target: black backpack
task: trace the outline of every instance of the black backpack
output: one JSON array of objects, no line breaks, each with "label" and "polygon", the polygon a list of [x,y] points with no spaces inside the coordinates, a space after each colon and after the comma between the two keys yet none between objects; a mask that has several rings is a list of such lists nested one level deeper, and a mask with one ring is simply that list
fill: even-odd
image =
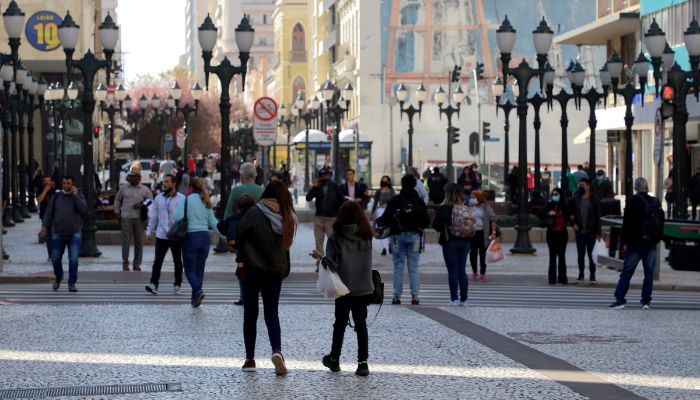
[{"label": "black backpack", "polygon": [[395,210],[395,221],[400,231],[405,232],[419,232],[426,227],[423,216],[426,211],[425,206],[421,199],[416,196],[409,197],[407,196],[400,196],[398,209]]},{"label": "black backpack", "polygon": [[651,203],[642,195],[639,196],[645,204],[643,220],[640,228],[640,237],[644,240],[656,244],[660,242],[662,238],[664,230],[664,223],[665,219],[664,213],[657,198],[651,198]]},{"label": "black backpack", "polygon": [[370,296],[370,304],[379,304],[379,305],[383,304],[384,298],[384,284],[382,281],[380,273],[376,270],[372,270],[372,280],[374,287],[374,292]]}]

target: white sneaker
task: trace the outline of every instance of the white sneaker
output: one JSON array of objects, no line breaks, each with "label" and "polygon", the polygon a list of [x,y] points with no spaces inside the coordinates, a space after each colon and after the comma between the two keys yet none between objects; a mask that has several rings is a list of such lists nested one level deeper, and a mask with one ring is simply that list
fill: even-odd
[{"label": "white sneaker", "polygon": [[174,294],[176,295],[180,295],[181,293],[181,286],[175,285],[174,286]]},{"label": "white sneaker", "polygon": [[288,371],[285,362],[284,357],[279,353],[274,353],[271,358],[271,360],[275,368],[275,371],[276,375],[281,376],[287,375]]},{"label": "white sneaker", "polygon": [[464,307],[466,307],[468,304],[468,300],[464,300],[466,301],[459,302],[459,306]]},{"label": "white sneaker", "polygon": [[643,310],[650,310],[651,308],[649,304],[644,304],[642,307]]},{"label": "white sneaker", "polygon": [[448,303],[448,306],[459,306],[460,304],[459,300],[453,300]]},{"label": "white sneaker", "polygon": [[157,287],[155,284],[151,283],[149,283],[145,288],[146,291],[155,295],[159,292],[157,292]]}]

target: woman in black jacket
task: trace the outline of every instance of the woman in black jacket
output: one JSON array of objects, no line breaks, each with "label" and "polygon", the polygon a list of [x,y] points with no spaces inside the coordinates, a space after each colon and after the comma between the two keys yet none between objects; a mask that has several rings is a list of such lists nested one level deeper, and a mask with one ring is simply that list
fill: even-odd
[{"label": "woman in black jacket", "polygon": [[567,222],[570,216],[570,211],[563,197],[559,188],[554,188],[551,194],[551,200],[542,208],[541,217],[544,220],[547,227],[546,238],[549,251],[549,268],[548,272],[549,284],[552,285],[559,283],[566,285],[568,281],[566,270],[566,265],[565,254],[568,241]]},{"label": "woman in black jacket", "polygon": [[341,207],[333,226],[334,232],[327,242],[325,257],[315,250],[310,255],[321,262],[323,267],[337,273],[350,292],[346,295],[335,300],[335,321],[334,325],[331,352],[323,357],[322,363],[333,372],[341,371],[339,361],[343,343],[345,330],[351,311],[357,335],[358,350],[356,375],[365,376],[369,375],[369,370],[367,362],[368,354],[368,335],[366,322],[367,314],[367,306],[370,300],[368,296],[374,292],[374,287],[372,279],[372,229],[361,207],[356,202],[345,202]]},{"label": "woman in black jacket", "polygon": [[280,181],[274,181],[269,183],[262,195],[260,201],[243,216],[238,227],[236,247],[245,251],[245,261],[239,275],[244,283],[244,322],[243,327],[246,355],[246,359],[242,368],[244,372],[256,372],[256,367],[254,359],[259,296],[261,293],[264,307],[264,317],[272,349],[272,360],[277,375],[286,375],[287,369],[281,351],[281,332],[278,314],[278,307],[282,281],[289,275],[290,267],[289,251],[296,231],[297,219],[286,185]]}]

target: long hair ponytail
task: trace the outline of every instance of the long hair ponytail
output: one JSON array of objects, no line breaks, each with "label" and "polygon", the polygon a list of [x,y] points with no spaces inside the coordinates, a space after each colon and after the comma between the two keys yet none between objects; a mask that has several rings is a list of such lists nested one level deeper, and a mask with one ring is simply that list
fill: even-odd
[{"label": "long hair ponytail", "polygon": [[207,209],[213,208],[213,204],[208,194],[204,188],[204,184],[201,178],[196,177],[191,179],[190,184],[192,188],[193,192],[198,193],[200,196],[202,201]]}]

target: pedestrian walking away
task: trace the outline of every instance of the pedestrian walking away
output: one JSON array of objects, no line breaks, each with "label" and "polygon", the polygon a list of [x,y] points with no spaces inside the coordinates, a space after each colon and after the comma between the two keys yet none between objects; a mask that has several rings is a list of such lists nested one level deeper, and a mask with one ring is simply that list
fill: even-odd
[{"label": "pedestrian walking away", "polygon": [[477,232],[473,209],[465,204],[462,186],[449,182],[445,187],[445,201],[437,210],[432,226],[439,234],[439,243],[442,247],[443,255],[448,274],[448,282],[450,293],[450,306],[466,306],[468,299],[468,279],[466,271],[466,265],[469,252],[470,240]]},{"label": "pedestrian walking away", "polygon": [[673,207],[674,206],[673,201],[673,170],[671,169],[666,179],[664,179],[663,184],[665,192],[664,198],[666,202],[667,208],[666,214],[669,219],[672,217]]},{"label": "pedestrian walking away", "polygon": [[623,217],[623,241],[626,246],[624,254],[623,268],[614,294],[616,301],[609,306],[613,309],[624,309],[626,302],[626,295],[629,289],[630,282],[637,266],[641,260],[644,270],[644,276],[641,299],[642,309],[649,309],[652,300],[653,276],[655,269],[657,246],[663,236],[664,220],[664,215],[659,199],[648,195],[648,183],[646,179],[639,177],[635,181],[634,187],[637,193],[626,201]]},{"label": "pedestrian walking away", "polygon": [[[36,200],[39,205],[39,216],[41,220],[43,220],[47,209],[57,191],[51,176],[45,176],[43,179],[41,188],[37,188],[37,194]],[[47,226],[47,232],[45,236],[42,240],[44,240],[47,248],[48,260],[52,261],[52,255],[51,246],[52,238],[50,226]]]},{"label": "pedestrian walking away", "polygon": [[353,202],[346,202],[341,207],[337,218],[333,226],[334,232],[327,242],[325,257],[315,250],[310,255],[317,260],[321,260],[322,266],[337,274],[348,289],[350,293],[335,300],[335,321],[333,327],[331,351],[322,358],[322,364],[333,372],[340,372],[340,359],[344,338],[345,329],[349,324],[351,312],[358,345],[356,376],[369,376],[368,360],[369,352],[369,341],[366,321],[367,315],[367,307],[370,302],[370,295],[375,291],[372,279],[372,229],[359,203]]},{"label": "pedestrian walking away", "polygon": [[[475,221],[476,232],[470,240],[470,262],[472,270],[472,280],[476,281],[478,279],[483,282],[489,282],[486,272],[487,265],[485,257],[487,249],[492,239],[496,238],[496,216],[494,211],[487,203],[481,191],[472,191],[469,201],[469,205],[472,209]],[[477,271],[477,261],[479,262],[480,267]]]},{"label": "pedestrian walking away", "polygon": [[280,181],[275,181],[268,184],[257,205],[246,212],[239,223],[236,241],[236,247],[245,251],[245,260],[241,273],[245,288],[244,321],[243,325],[246,359],[242,368],[244,372],[256,372],[255,353],[259,304],[259,297],[262,296],[264,311],[264,317],[272,350],[272,360],[277,375],[286,375],[287,369],[282,353],[281,334],[278,311],[279,300],[282,282],[290,273],[290,260],[289,251],[296,233],[297,219],[286,185]]},{"label": "pedestrian walking away", "polygon": [[81,238],[82,218],[88,211],[88,205],[84,196],[78,192],[73,177],[67,175],[62,178],[62,190],[55,193],[51,201],[48,205],[42,223],[42,227],[39,235],[45,237],[51,232],[52,263],[55,277],[52,287],[55,292],[59,289],[63,278],[62,258],[66,247],[68,248],[69,268],[68,288],[70,292],[77,292],[76,286]]},{"label": "pedestrian walking away", "polygon": [[556,188],[551,191],[551,198],[549,202],[545,204],[541,212],[541,218],[546,226],[546,237],[549,253],[548,281],[551,286],[559,283],[564,285],[568,284],[565,255],[568,242],[567,222],[570,218],[570,213],[567,204],[563,199],[561,189]]},{"label": "pedestrian walking away", "polygon": [[323,255],[324,249],[324,239],[333,233],[333,225],[339,209],[344,200],[342,192],[338,186],[330,180],[330,170],[326,168],[321,168],[318,178],[314,180],[313,186],[306,195],[307,202],[315,201],[314,235],[315,239],[315,250]]},{"label": "pedestrian walking away", "polygon": [[162,186],[163,192],[157,195],[149,211],[149,219],[146,232],[146,236],[151,237],[155,235],[156,240],[155,247],[155,256],[152,268],[152,272],[149,284],[144,288],[149,292],[157,295],[159,286],[162,264],[169,249],[173,260],[175,277],[173,285],[174,294],[180,294],[183,274],[183,269],[181,249],[181,242],[176,240],[169,240],[167,234],[173,223],[173,216],[180,202],[184,201],[185,196],[177,192],[175,178],[173,175],[165,175],[162,181]]},{"label": "pedestrian walking away", "polygon": [[390,200],[379,224],[391,227],[390,243],[393,263],[393,295],[392,304],[401,304],[401,297],[403,290],[403,281],[404,265],[407,266],[412,297],[411,305],[419,305],[419,299],[420,280],[418,267],[421,245],[421,239],[423,231],[429,224],[429,218],[426,205],[415,190],[416,180],[412,174],[402,176],[401,183],[401,192]]},{"label": "pedestrian walking away", "polygon": [[600,240],[602,232],[601,228],[599,204],[595,196],[591,191],[590,182],[588,178],[584,177],[579,180],[579,185],[576,195],[571,199],[570,210],[570,220],[575,232],[578,257],[578,264],[579,270],[578,281],[584,281],[585,265],[585,256],[588,255],[589,260],[590,282],[596,282],[596,266],[592,252],[597,240]]},{"label": "pedestrian walking away", "polygon": [[131,242],[134,241],[134,246],[133,271],[141,271],[140,267],[142,262],[144,239],[145,224],[147,220],[145,217],[148,205],[147,203],[153,201],[153,196],[149,188],[141,184],[141,176],[140,169],[136,168],[130,170],[126,178],[128,183],[121,186],[115,198],[114,205],[114,212],[120,218],[122,246],[122,265],[124,271],[129,271],[129,257]]},{"label": "pedestrian walking away", "polygon": [[[374,221],[382,217],[390,200],[394,197],[395,193],[392,184],[391,177],[384,175],[380,181],[380,188],[375,192],[372,210],[372,215]],[[387,254],[387,248],[389,247],[389,243],[388,239],[379,239],[382,248],[381,255],[384,256]]]},{"label": "pedestrian walking away", "polygon": [[187,217],[187,233],[182,242],[183,265],[185,274],[192,289],[191,304],[193,308],[199,308],[205,296],[203,289],[204,270],[211,244],[210,230],[214,231],[218,236],[222,236],[216,227],[217,221],[212,210],[213,206],[204,188],[204,184],[201,178],[192,178],[190,184],[192,192],[185,201],[181,201],[172,217],[174,222],[180,221]]},{"label": "pedestrian walking away", "polygon": [[439,167],[436,166],[428,179],[429,197],[430,200],[435,206],[443,203],[445,195],[444,191],[444,187],[448,182],[447,178],[441,173]]},{"label": "pedestrian walking away", "polygon": [[[256,200],[245,192],[243,195],[239,196],[236,205],[236,213],[222,222],[219,229],[221,232],[226,234],[227,242],[230,246],[234,247],[236,243],[238,226],[243,216],[247,211],[255,205]],[[238,279],[239,285],[240,296],[238,301],[234,302],[235,305],[244,305],[245,294],[243,282],[245,258],[245,250],[241,248],[237,250],[235,259],[236,265],[236,272],[235,274]],[[223,222],[223,229],[220,227]]]}]

